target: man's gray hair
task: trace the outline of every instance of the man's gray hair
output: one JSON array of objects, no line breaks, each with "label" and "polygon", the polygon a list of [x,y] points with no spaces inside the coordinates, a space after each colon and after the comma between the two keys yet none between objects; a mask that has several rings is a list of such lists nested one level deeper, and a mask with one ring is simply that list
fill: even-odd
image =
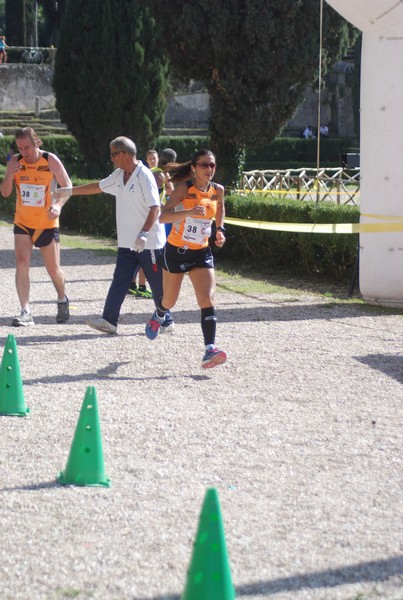
[{"label": "man's gray hair", "polygon": [[166,148],[161,151],[160,155],[159,162],[161,165],[165,165],[171,162],[175,162],[177,158],[177,154],[176,151],[170,148]]},{"label": "man's gray hair", "polygon": [[137,154],[137,149],[135,143],[130,139],[124,136],[119,136],[110,142],[110,146],[113,146],[116,151],[122,151],[134,156],[138,155]]}]

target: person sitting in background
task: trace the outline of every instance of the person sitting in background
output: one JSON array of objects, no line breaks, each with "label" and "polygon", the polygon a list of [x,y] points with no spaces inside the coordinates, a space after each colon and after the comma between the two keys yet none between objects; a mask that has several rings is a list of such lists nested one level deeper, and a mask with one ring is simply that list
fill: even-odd
[{"label": "person sitting in background", "polygon": [[310,125],[306,127],[302,134],[305,139],[312,139],[313,137],[313,130],[311,125]]},{"label": "person sitting in background", "polygon": [[324,137],[328,137],[329,133],[329,130],[327,125],[321,125],[320,128],[320,135]]}]

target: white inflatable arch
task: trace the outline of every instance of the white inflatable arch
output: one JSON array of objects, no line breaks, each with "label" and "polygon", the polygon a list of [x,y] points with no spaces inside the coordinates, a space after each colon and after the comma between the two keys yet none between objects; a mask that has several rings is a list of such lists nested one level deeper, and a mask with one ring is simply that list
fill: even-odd
[{"label": "white inflatable arch", "polygon": [[[403,216],[403,110],[402,106],[403,90],[403,0],[325,0],[342,16],[363,32],[361,71],[360,129],[361,133],[360,147],[361,183],[360,188],[361,222],[374,222],[380,219],[364,215]],[[361,233],[360,238],[360,291],[366,301],[387,306],[403,307],[403,232]]]}]

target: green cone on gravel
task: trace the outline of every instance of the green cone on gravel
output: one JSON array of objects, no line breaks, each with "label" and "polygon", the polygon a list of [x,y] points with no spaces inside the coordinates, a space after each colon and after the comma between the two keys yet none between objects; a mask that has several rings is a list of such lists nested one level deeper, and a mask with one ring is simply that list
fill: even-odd
[{"label": "green cone on gravel", "polygon": [[71,447],[66,469],[57,475],[57,482],[63,485],[92,486],[110,486],[110,479],[106,476],[105,471],[101,436],[96,392],[95,387],[89,386],[86,391]]},{"label": "green cone on gravel", "polygon": [[215,488],[209,488],[206,493],[199,519],[198,528],[189,569],[187,575],[187,582],[180,600],[235,600],[235,591],[232,583],[223,525],[220,508],[218,494]]},{"label": "green cone on gravel", "polygon": [[20,370],[16,341],[14,335],[8,334],[0,368],[0,415],[21,416],[26,416],[30,409],[26,407]]}]

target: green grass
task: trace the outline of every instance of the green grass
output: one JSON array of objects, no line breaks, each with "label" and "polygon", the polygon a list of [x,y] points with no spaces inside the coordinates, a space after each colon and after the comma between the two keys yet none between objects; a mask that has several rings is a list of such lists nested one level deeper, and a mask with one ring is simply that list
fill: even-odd
[{"label": "green grass", "polygon": [[282,285],[267,280],[256,276],[247,275],[222,266],[221,268],[217,268],[216,271],[217,286],[220,290],[224,290],[245,295],[256,295],[269,294],[273,295],[278,294],[297,295],[301,294],[298,290],[288,289]]},{"label": "green grass", "polygon": [[92,251],[101,256],[112,256],[116,254],[117,250],[116,240],[111,240],[104,238],[91,238],[77,234],[61,232],[61,243],[64,248],[87,250]]}]

